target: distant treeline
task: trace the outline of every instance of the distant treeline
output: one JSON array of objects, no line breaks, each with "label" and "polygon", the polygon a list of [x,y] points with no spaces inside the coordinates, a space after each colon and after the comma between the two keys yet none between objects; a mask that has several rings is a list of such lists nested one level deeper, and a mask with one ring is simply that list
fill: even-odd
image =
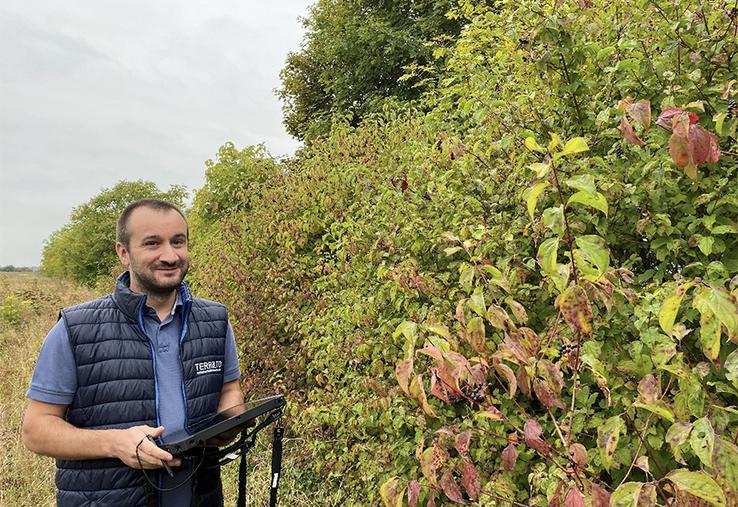
[{"label": "distant treeline", "polygon": [[8,265],[0,267],[0,272],[34,272],[39,270],[39,268],[34,266],[35,267],[21,266]]}]

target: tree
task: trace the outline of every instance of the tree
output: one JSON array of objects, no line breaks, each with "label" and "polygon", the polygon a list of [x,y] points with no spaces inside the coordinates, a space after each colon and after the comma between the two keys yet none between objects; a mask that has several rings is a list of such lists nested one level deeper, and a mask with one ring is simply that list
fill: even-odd
[{"label": "tree", "polygon": [[311,139],[328,132],[333,115],[350,115],[356,123],[369,112],[378,110],[384,98],[394,97],[404,101],[418,98],[427,87],[427,75],[417,74],[408,79],[401,79],[408,66],[434,73],[433,42],[440,38],[457,36],[462,23],[445,15],[457,3],[449,0],[408,0],[396,2],[361,0],[320,0],[312,9],[310,15],[304,22],[307,31],[300,51],[289,54],[281,74],[282,86],[277,93],[283,101],[284,121],[288,132],[299,139]]},{"label": "tree", "polygon": [[166,192],[161,192],[154,182],[138,180],[133,182],[121,181],[111,188],[102,190],[98,195],[73,210],[69,222],[60,229],[52,233],[45,242],[41,264],[42,273],[52,276],[69,278],[93,287],[99,277],[109,275],[117,263],[114,245],[117,220],[123,209],[130,203],[143,198],[155,198],[167,200],[182,208],[188,192],[183,186],[174,185]]}]

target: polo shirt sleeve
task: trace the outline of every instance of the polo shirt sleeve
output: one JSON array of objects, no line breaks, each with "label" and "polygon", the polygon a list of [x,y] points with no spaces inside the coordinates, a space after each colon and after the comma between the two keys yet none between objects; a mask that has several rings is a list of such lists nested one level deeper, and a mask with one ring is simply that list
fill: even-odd
[{"label": "polo shirt sleeve", "polygon": [[67,329],[61,318],[49,332],[42,346],[37,363],[34,370],[30,386],[26,396],[31,399],[42,402],[65,405],[72,404],[77,388],[77,380],[76,367]]},{"label": "polo shirt sleeve", "polygon": [[224,357],[223,382],[229,382],[240,378],[240,369],[234,333],[230,322],[229,320],[226,338],[226,344]]}]

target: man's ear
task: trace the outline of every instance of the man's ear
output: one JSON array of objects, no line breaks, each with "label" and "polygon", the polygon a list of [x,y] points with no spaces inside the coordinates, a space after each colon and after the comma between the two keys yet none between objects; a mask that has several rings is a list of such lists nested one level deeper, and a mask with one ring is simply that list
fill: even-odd
[{"label": "man's ear", "polygon": [[115,249],[116,249],[116,253],[121,263],[126,267],[128,267],[130,263],[129,256],[128,252],[125,246],[121,242],[116,242]]}]

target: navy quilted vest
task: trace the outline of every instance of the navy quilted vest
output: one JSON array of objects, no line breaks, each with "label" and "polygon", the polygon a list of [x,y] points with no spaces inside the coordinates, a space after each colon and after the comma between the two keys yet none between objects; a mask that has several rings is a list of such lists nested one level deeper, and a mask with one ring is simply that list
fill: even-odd
[{"label": "navy quilted vest", "polygon": [[[131,292],[128,287],[130,280],[128,272],[119,277],[114,294],[61,311],[61,316],[66,324],[77,368],[78,388],[74,399],[66,412],[66,420],[77,428],[125,428],[137,425],[158,426],[158,394],[152,345],[144,332],[142,311],[147,296]],[[224,361],[227,314],[224,305],[192,297],[184,283],[181,289],[183,327],[180,342],[180,354],[183,371],[183,393],[187,408],[186,428],[191,433],[199,429],[198,425],[216,412],[222,387],[222,375],[212,374],[198,375],[194,364],[204,361]],[[93,460],[57,460],[56,484],[58,505],[63,507],[98,506],[146,506],[143,472],[128,467],[119,459],[97,459]],[[205,506],[223,505],[218,468],[201,472],[193,481],[193,504]]]}]

